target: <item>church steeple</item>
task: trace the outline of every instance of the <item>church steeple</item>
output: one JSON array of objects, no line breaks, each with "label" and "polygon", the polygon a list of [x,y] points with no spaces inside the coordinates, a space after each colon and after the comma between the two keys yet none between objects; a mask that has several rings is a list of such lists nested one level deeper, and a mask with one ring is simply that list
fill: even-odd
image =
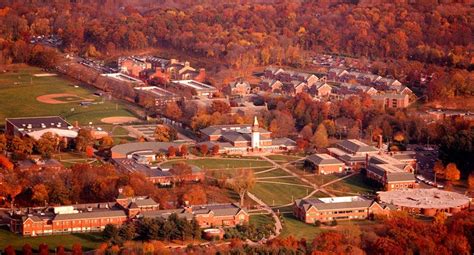
[{"label": "church steeple", "polygon": [[257,116],[254,116],[254,121],[252,126],[252,130],[254,131],[258,131],[259,125],[258,121]]}]

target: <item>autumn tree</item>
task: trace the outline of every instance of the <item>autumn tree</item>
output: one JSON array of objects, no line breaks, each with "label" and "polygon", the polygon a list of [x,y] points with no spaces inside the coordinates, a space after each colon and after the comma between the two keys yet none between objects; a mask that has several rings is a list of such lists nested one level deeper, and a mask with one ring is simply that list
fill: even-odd
[{"label": "autumn tree", "polygon": [[176,148],[174,146],[170,146],[169,148],[168,146],[168,157],[172,157],[171,158],[176,156]]},{"label": "autumn tree", "polygon": [[203,156],[206,156],[208,152],[208,146],[206,144],[203,144],[199,145],[199,150]]},{"label": "autumn tree", "polygon": [[437,178],[441,179],[445,179],[446,175],[445,170],[445,168],[442,162],[438,160],[439,161],[436,161],[434,165],[433,170]]},{"label": "autumn tree", "polygon": [[157,125],[157,126],[154,133],[155,141],[160,142],[169,142],[175,140],[177,137],[177,132],[175,129],[165,125]]},{"label": "autumn tree", "polygon": [[23,158],[31,154],[33,150],[34,144],[31,138],[27,137],[19,138],[21,137],[15,136],[12,141],[12,149],[15,155],[21,158]]},{"label": "autumn tree", "polygon": [[236,175],[232,178],[227,180],[227,182],[228,186],[238,194],[240,199],[240,205],[243,206],[244,204],[244,199],[246,194],[248,190],[252,189],[255,184],[255,180],[254,173],[251,169],[242,169],[238,170]]},{"label": "autumn tree", "polygon": [[33,253],[31,245],[29,243],[25,243],[22,248],[22,254],[25,255],[32,255]]},{"label": "autumn tree", "polygon": [[11,171],[12,169],[13,171],[14,166],[12,162],[5,156],[4,155],[0,155],[0,166],[7,170]]},{"label": "autumn tree", "polygon": [[318,149],[325,148],[329,145],[328,136],[325,126],[323,124],[319,124],[317,128],[311,140],[312,140],[313,145]]},{"label": "autumn tree", "polygon": [[85,152],[87,147],[93,145],[94,139],[92,135],[92,133],[90,129],[85,129],[83,128],[79,130],[78,133],[77,137],[75,139],[75,147],[77,151]]},{"label": "autumn tree", "polygon": [[219,153],[220,148],[218,144],[215,144],[212,148],[212,155],[218,155]]},{"label": "autumn tree", "polygon": [[192,174],[192,167],[189,165],[183,162],[181,162],[179,163],[173,164],[172,168],[169,171],[173,174],[175,182],[180,184],[184,182],[186,178],[186,176],[188,176]]},{"label": "autumn tree", "polygon": [[99,149],[102,150],[106,150],[111,148],[114,144],[113,138],[107,135],[107,136],[102,137],[99,142]]},{"label": "autumn tree", "polygon": [[459,170],[456,165],[457,164],[451,163],[450,163],[446,166],[445,171],[445,179],[449,181],[456,181],[460,179],[461,174]]},{"label": "autumn tree", "polygon": [[49,195],[47,187],[45,184],[35,184],[37,185],[33,186],[32,190],[33,196],[32,194],[32,199],[36,204],[41,205],[42,205],[49,200]]},{"label": "autumn tree", "polygon": [[181,145],[180,150],[180,155],[183,156],[183,157],[188,155],[188,147],[185,145]]},{"label": "autumn tree", "polygon": [[171,119],[176,120],[180,120],[183,114],[180,108],[177,103],[173,101],[166,104],[164,112],[165,116],[166,116]]},{"label": "autumn tree", "polygon": [[207,204],[207,197],[206,192],[202,185],[194,185],[190,187],[180,195],[178,199],[178,203],[184,206],[191,205]]},{"label": "autumn tree", "polygon": [[38,151],[42,156],[44,158],[50,158],[52,154],[53,153],[57,151],[59,146],[59,140],[60,140],[58,136],[50,132],[45,132],[38,140],[36,144],[36,147]]},{"label": "autumn tree", "polygon": [[0,134],[0,153],[2,153],[6,152],[8,143],[7,138],[5,134]]}]

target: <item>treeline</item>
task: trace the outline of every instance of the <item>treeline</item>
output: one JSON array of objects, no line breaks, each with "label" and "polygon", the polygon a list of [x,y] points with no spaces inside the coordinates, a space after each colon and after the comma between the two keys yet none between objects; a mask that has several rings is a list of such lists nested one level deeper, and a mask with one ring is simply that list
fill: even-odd
[{"label": "treeline", "polygon": [[150,46],[168,46],[205,56],[225,59],[231,65],[237,67],[256,65],[280,64],[303,65],[306,61],[304,52],[330,52],[360,57],[377,58],[411,59],[426,63],[434,63],[445,66],[467,68],[471,65],[473,29],[473,14],[471,6],[460,4],[421,6],[402,4],[374,4],[369,7],[363,7],[352,4],[325,5],[314,1],[304,1],[300,2],[281,0],[272,4],[260,3],[232,3],[224,1],[218,1],[212,4],[194,4],[186,9],[162,8],[141,12],[128,5],[121,13],[110,13],[102,7],[102,3],[70,3],[66,1],[56,1],[47,5],[39,3],[24,4],[14,3],[0,12],[0,33],[6,42],[19,41],[29,42],[30,36],[56,34],[64,40],[64,50],[87,54],[93,51],[92,46],[103,54],[111,54],[119,50],[131,50],[144,48]]},{"label": "treeline", "polygon": [[[146,179],[144,175],[136,173],[120,173],[112,165],[80,164],[73,165],[72,167],[59,170],[46,167],[35,171],[28,170],[13,169],[13,165],[4,157],[0,157],[0,172],[2,184],[0,188],[0,196],[6,198],[1,206],[20,207],[33,207],[49,205],[67,205],[79,203],[86,203],[115,201],[120,187],[124,195],[131,196],[149,196],[159,203],[161,208],[166,209],[178,207],[186,203],[193,204],[199,204],[229,202],[229,198],[222,192],[220,188],[214,185],[202,183],[176,186],[172,189],[161,189]],[[11,169],[4,168],[6,160]]]},{"label": "treeline", "polygon": [[[452,254],[467,255],[472,253],[474,245],[474,214],[469,212],[462,212],[455,215],[447,221],[443,214],[438,215],[433,223],[424,222],[402,213],[396,213],[387,219],[383,219],[381,224],[376,224],[369,228],[361,228],[356,225],[349,225],[338,227],[338,229],[325,231],[318,235],[307,239],[297,239],[291,236],[273,239],[265,244],[249,245],[238,239],[232,239],[229,245],[209,246],[204,246],[189,245],[185,248],[173,249],[172,254],[287,254],[366,254],[370,255],[381,254],[397,255],[402,254]],[[166,254],[170,252],[164,243],[160,241],[140,242],[125,242],[122,247],[104,244],[99,247],[96,254],[141,254],[145,253]]]}]

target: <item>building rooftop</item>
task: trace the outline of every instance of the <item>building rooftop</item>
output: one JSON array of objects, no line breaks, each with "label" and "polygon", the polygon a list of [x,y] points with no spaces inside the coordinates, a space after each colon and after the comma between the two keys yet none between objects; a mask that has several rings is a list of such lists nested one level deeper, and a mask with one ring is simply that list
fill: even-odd
[{"label": "building rooftop", "polygon": [[462,206],[468,204],[470,200],[467,196],[454,192],[446,191],[433,188],[431,189],[408,189],[378,192],[378,195],[381,201],[386,203],[393,204],[397,206],[409,207],[416,208],[434,208],[438,209]]},{"label": "building rooftop", "polygon": [[192,88],[196,90],[216,90],[216,88],[210,85],[202,83],[197,81],[191,80],[180,80],[176,81],[173,81],[174,84],[176,84]]},{"label": "building rooftop", "polygon": [[44,116],[42,117],[33,117],[11,118],[6,118],[6,122],[11,124],[21,131],[23,130],[28,131],[33,131],[40,130],[48,128],[61,129],[69,129],[73,126],[70,124],[60,116]]},{"label": "building rooftop", "polygon": [[156,86],[148,86],[146,87],[136,87],[135,90],[141,91],[145,91],[149,93],[154,96],[159,97],[174,97],[178,96],[176,94],[172,92]]},{"label": "building rooftop", "polygon": [[316,165],[341,165],[345,164],[341,161],[327,154],[315,154],[308,156],[307,159]]},{"label": "building rooftop", "polygon": [[303,206],[307,211],[310,207],[314,207],[318,210],[333,210],[346,209],[365,208],[369,207],[374,201],[358,196],[347,196],[345,197],[336,197],[316,198],[296,200],[295,202],[299,207]]},{"label": "building rooftop", "polygon": [[134,153],[145,151],[151,151],[155,153],[163,152],[167,152],[168,148],[171,146],[175,147],[179,147],[182,143],[168,142],[136,142],[134,143],[128,143],[117,145],[111,148],[111,152],[114,154],[115,153],[124,155],[128,155]]},{"label": "building rooftop", "polygon": [[338,146],[353,153],[374,153],[380,151],[376,147],[367,145],[359,140],[353,139],[348,139],[342,141],[338,143]]}]

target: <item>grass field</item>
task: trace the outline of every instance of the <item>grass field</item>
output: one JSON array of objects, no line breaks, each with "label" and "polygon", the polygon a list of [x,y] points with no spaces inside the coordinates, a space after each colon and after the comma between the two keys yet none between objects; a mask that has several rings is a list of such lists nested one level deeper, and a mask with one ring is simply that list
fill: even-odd
[{"label": "grass field", "polygon": [[[0,120],[9,117],[27,117],[38,116],[59,115],[64,117],[70,122],[78,121],[80,123],[85,124],[91,122],[94,124],[99,124],[102,118],[114,116],[134,116],[122,104],[110,101],[106,101],[102,103],[102,99],[93,95],[92,91],[81,87],[75,87],[76,83],[60,76],[42,77],[36,77],[32,74],[44,72],[40,69],[35,67],[26,66],[21,68],[16,72],[9,72],[0,74]],[[71,98],[75,101],[62,104],[49,104],[40,102],[36,100],[39,95],[66,93],[77,95]],[[92,105],[84,106],[80,106],[76,100],[81,100],[82,98],[94,100]],[[61,98],[66,101],[70,96]]]},{"label": "grass field", "polygon": [[95,248],[101,243],[105,241],[101,238],[101,233],[82,233],[62,235],[47,236],[33,237],[22,237],[11,232],[5,229],[0,229],[0,248],[2,252],[6,246],[11,245],[18,251],[21,251],[23,245],[27,243],[31,245],[34,251],[37,252],[40,244],[44,243],[48,245],[50,251],[54,252],[55,248],[59,246],[59,245],[63,245],[67,250],[71,250],[72,245],[76,243],[80,243],[84,251],[96,249]]},{"label": "grass field", "polygon": [[289,214],[284,214],[283,219],[284,224],[283,225],[283,229],[281,235],[283,237],[292,236],[298,239],[304,238],[310,242],[319,234],[323,231],[322,229],[313,225],[307,224],[300,221],[293,217],[293,215]]},{"label": "grass field", "polygon": [[249,223],[252,224],[256,225],[258,227],[262,227],[268,224],[274,224],[272,217],[270,214],[262,214],[258,215],[250,215],[250,219]]},{"label": "grass field", "polygon": [[271,177],[284,176],[288,176],[289,174],[283,170],[279,168],[266,172],[260,173],[258,173],[263,171],[264,170],[255,173],[255,177],[257,178],[266,177]]},{"label": "grass field", "polygon": [[287,155],[268,155],[267,157],[272,160],[282,163],[282,162],[284,163],[300,159],[301,158],[297,156]]},{"label": "grass field", "polygon": [[343,192],[358,193],[360,194],[365,193],[369,193],[373,192],[373,188],[369,186],[363,181],[365,177],[361,175],[363,174],[358,174],[356,175],[355,175],[335,183],[328,186],[326,187],[329,189],[337,190]]},{"label": "grass field", "polygon": [[219,159],[209,158],[207,159],[183,160],[176,160],[167,162],[161,165],[164,167],[170,167],[174,164],[181,162],[185,162],[189,164],[197,166],[204,169],[215,169],[236,168],[259,167],[269,167],[273,166],[268,162],[263,160],[258,160],[236,159]]},{"label": "grass field", "polygon": [[271,206],[278,205],[282,205],[292,203],[294,199],[297,199],[306,196],[309,191],[310,193],[312,189],[303,187],[290,185],[269,183],[256,183],[251,192],[266,203]]}]

